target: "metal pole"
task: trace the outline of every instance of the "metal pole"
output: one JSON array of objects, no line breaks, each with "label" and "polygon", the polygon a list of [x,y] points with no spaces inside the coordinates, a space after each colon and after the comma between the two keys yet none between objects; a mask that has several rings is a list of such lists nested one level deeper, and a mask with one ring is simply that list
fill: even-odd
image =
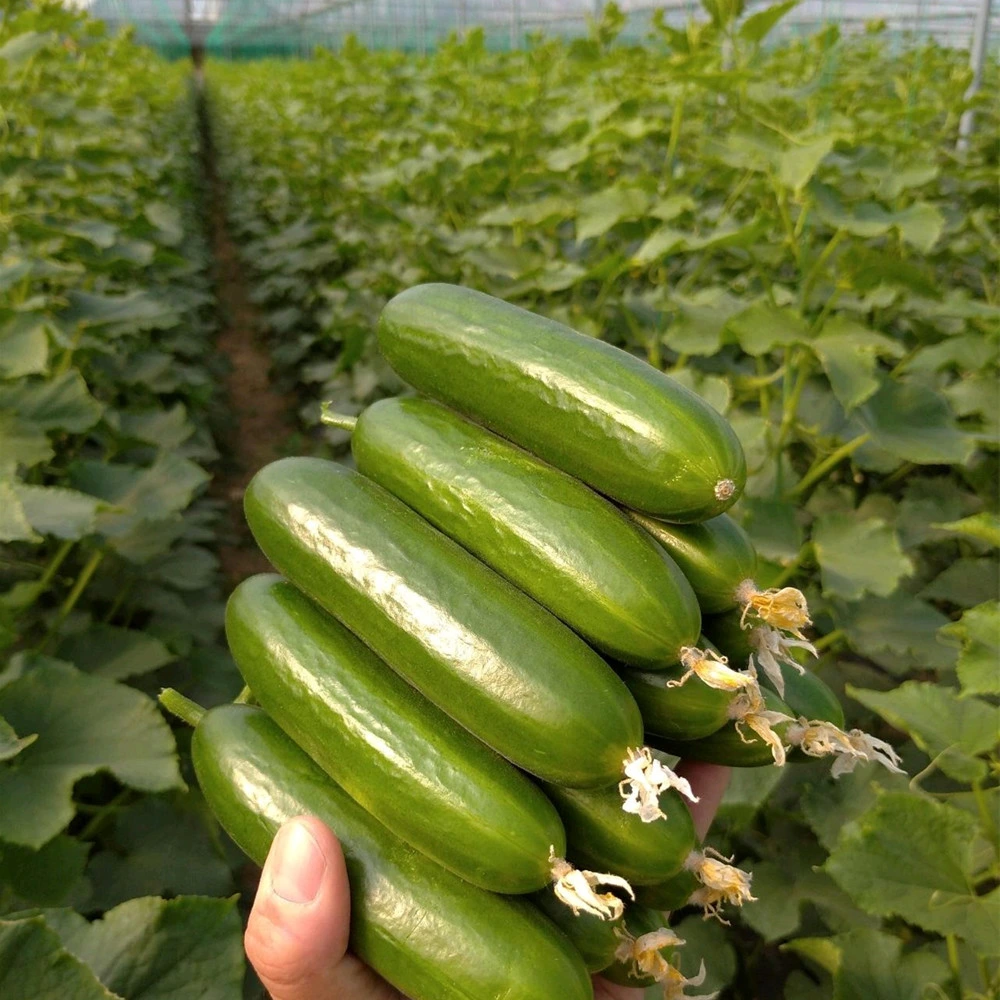
[{"label": "metal pole", "polygon": [[[970,65],[973,71],[973,79],[964,96],[967,102],[980,90],[988,38],[991,7],[991,0],[981,0],[975,23],[970,54]],[[974,127],[974,111],[970,108],[963,112],[959,127],[958,151],[965,153],[968,149],[970,136]]]}]

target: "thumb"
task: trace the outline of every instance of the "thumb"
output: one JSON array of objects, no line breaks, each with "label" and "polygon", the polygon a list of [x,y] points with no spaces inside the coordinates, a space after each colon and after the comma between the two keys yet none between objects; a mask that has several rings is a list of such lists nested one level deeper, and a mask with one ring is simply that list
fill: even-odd
[{"label": "thumb", "polygon": [[398,1000],[399,995],[347,951],[350,921],[350,900],[344,856],[336,838],[324,824],[312,817],[301,817],[288,821],[277,833],[268,856],[248,924],[244,942],[249,961],[274,1000]]}]

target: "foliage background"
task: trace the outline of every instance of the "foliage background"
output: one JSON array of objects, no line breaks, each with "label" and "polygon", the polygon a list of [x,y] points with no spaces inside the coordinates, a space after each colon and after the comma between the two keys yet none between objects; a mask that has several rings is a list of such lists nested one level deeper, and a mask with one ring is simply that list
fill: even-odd
[{"label": "foliage background", "polygon": [[[751,461],[748,494],[736,510],[764,559],[761,583],[802,586],[814,612],[822,657],[814,667],[843,697],[851,722],[896,742],[910,778],[862,769],[834,783],[821,763],[737,774],[712,840],[754,871],[757,898],[727,928],[679,913],[691,975],[705,954],[713,986],[734,997],[900,998],[997,996],[1000,967],[997,758],[1000,631],[998,599],[998,367],[997,66],[990,64],[971,149],[954,151],[968,75],[964,55],[931,44],[891,50],[878,32],[842,39],[835,27],[775,48],[763,44],[791,3],[744,17],[735,2],[707,0],[704,17],[683,31],[661,24],[643,46],[617,43],[622,18],[612,6],[582,41],[538,40],[527,53],[489,54],[476,31],[425,58],[347,48],[306,61],[209,67],[207,101],[229,205],[281,380],[299,396],[305,441],[319,453],[342,454],[345,439],[317,422],[322,399],[345,411],[403,389],[374,352],[373,323],[385,299],[420,280],[456,281],[504,297],[636,352],[703,395],[733,422]],[[0,32],[7,142],[4,148],[0,405],[2,557],[0,607],[8,653],[1,679],[0,956],[18,954],[7,981],[26,984],[41,955],[62,964],[81,996],[158,996],[154,960],[134,982],[108,981],[111,942],[127,925],[146,927],[160,956],[189,955],[188,978],[230,997],[241,972],[235,904],[183,897],[231,894],[240,863],[185,782],[185,733],[168,729],[148,696],[167,682],[206,703],[231,698],[240,685],[219,642],[218,505],[205,494],[219,412],[194,110],[182,73],[54,8],[13,4]],[[201,977],[198,947],[207,940],[223,971]]]}]

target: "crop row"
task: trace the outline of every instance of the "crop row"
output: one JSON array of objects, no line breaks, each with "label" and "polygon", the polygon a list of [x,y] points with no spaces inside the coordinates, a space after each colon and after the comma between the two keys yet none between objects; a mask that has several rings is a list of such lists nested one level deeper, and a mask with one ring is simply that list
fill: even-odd
[{"label": "crop row", "polygon": [[[954,152],[969,77],[964,55],[929,44],[894,53],[877,33],[843,41],[834,27],[774,49],[760,44],[786,4],[737,23],[715,14],[682,32],[661,25],[645,46],[616,45],[613,9],[583,42],[539,41],[530,52],[489,54],[475,32],[423,59],[354,46],[307,61],[210,68],[209,107],[233,220],[266,322],[276,368],[302,398],[301,417],[320,447],[341,448],[342,434],[320,424],[320,400],[348,412],[403,388],[374,351],[375,319],[388,297],[420,281],[448,281],[490,292],[633,351],[703,395],[726,416],[741,438],[750,465],[747,495],[735,509],[765,561],[762,585],[793,583],[806,592],[820,632],[818,673],[849,698],[851,722],[887,735],[903,730],[907,771],[924,775],[918,786],[864,769],[834,784],[815,770],[738,778],[721,827],[733,851],[755,868],[762,902],[745,907],[739,964],[724,934],[706,930],[704,946],[732,956],[730,972],[751,993],[778,959],[767,945],[782,941],[820,966],[843,984],[869,959],[907,978],[896,936],[873,928],[872,917],[903,916],[927,957],[920,973],[988,992],[996,947],[981,930],[997,919],[996,854],[971,858],[958,847],[965,833],[989,835],[988,810],[998,795],[988,772],[996,751],[997,490],[998,235],[994,216],[996,105],[978,100],[979,130],[967,154]],[[933,893],[943,885],[948,865],[955,905],[944,916]],[[784,995],[812,995],[803,969],[793,969]],[[877,880],[881,869],[900,872],[906,892]],[[967,976],[959,967],[975,954],[987,963]],[[989,66],[984,96],[996,90],[997,66]],[[891,842],[894,827],[910,830],[909,841]],[[834,935],[865,924],[850,940]]]},{"label": "crop row", "polygon": [[[69,969],[60,988],[74,996],[138,995],[162,976],[155,954],[188,954],[173,972],[183,993],[208,973],[235,988],[242,975],[238,920],[232,901],[158,897],[183,893],[226,895],[232,876],[196,798],[186,790],[174,737],[151,696],[166,679],[217,701],[227,696],[232,669],[220,641],[222,596],[214,544],[221,512],[205,491],[217,453],[210,428],[215,403],[214,312],[208,253],[201,226],[195,118],[184,72],[57,4],[7,4],[0,26],[3,149],[0,205],[0,787],[0,993],[14,997],[49,996],[48,966]],[[109,972],[116,938],[141,933],[150,948],[125,971]],[[55,910],[47,923],[23,910],[71,905],[83,914],[108,914],[90,933],[71,910]],[[62,951],[71,938],[83,965]]]}]

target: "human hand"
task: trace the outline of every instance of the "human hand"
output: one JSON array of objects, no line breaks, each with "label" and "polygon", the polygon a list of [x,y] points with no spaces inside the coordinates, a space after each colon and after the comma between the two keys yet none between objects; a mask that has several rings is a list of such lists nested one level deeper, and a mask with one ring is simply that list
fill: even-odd
[{"label": "human hand", "polygon": [[[406,999],[347,950],[350,919],[350,899],[343,853],[335,836],[322,822],[312,817],[299,817],[286,823],[276,836],[266,861],[245,936],[245,947],[249,960],[273,1000],[402,1000]],[[677,772],[688,779],[700,801],[690,806],[698,838],[704,838],[729,779],[729,769],[709,764],[690,762],[678,766]],[[595,976],[595,1000],[641,1000],[644,991],[611,984]]]}]

